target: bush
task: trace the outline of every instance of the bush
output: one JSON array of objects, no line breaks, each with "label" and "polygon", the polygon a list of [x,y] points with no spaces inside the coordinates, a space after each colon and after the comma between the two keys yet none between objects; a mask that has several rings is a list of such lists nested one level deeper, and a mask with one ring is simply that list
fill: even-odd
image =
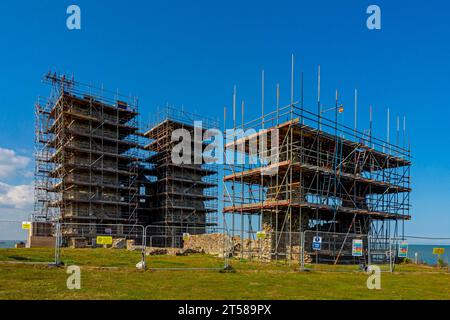
[{"label": "bush", "polygon": [[411,264],[413,263],[412,259],[408,258],[402,258],[400,261],[401,264]]},{"label": "bush", "polygon": [[448,263],[444,261],[444,259],[443,258],[439,258],[438,261],[438,267],[440,268],[444,268],[448,267]]}]

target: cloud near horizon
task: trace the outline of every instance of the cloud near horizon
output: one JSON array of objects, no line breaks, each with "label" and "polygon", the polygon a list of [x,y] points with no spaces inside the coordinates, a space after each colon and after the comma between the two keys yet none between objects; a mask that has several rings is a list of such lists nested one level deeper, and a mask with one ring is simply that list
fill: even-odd
[{"label": "cloud near horizon", "polygon": [[10,209],[27,210],[31,210],[33,205],[34,189],[32,184],[28,185],[22,185],[14,186],[4,183],[0,182],[0,209]]},{"label": "cloud near horizon", "polygon": [[[14,150],[6,149],[0,147],[0,220],[19,220],[26,219],[32,213],[34,201],[34,188],[32,180],[31,182],[32,175],[29,166],[31,159],[27,157],[18,155]],[[16,184],[10,181],[20,181]],[[22,181],[24,177],[26,179]]]},{"label": "cloud near horizon", "polygon": [[13,150],[2,148],[0,146],[0,178],[8,178],[20,175],[20,176],[29,177],[30,173],[27,169],[31,161],[30,157],[20,156]]}]

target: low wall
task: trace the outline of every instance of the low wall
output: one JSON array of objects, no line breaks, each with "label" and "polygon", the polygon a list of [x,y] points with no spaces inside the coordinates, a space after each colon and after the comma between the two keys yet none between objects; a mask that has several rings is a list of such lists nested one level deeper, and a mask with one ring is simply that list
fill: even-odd
[{"label": "low wall", "polygon": [[30,236],[28,239],[27,246],[29,248],[54,248],[55,246],[55,238],[53,237]]},{"label": "low wall", "polygon": [[[292,250],[288,250],[290,249],[288,247],[287,254],[291,256],[291,260],[298,261],[300,261],[301,253],[301,246],[294,246],[296,245],[292,246]],[[304,254],[304,263],[308,264],[311,263],[312,263],[312,259],[310,255],[305,251]]]},{"label": "low wall", "polygon": [[184,241],[184,249],[202,252],[220,257],[228,256],[229,257],[241,257],[241,251],[244,258],[255,258],[264,261],[271,261],[271,243],[272,241],[270,236],[266,237],[266,239],[256,239],[258,240],[244,239],[242,242],[240,237],[229,237],[224,234],[204,234],[202,235],[190,235],[189,238]]},{"label": "low wall", "polygon": [[[189,238],[184,241],[184,250],[191,250],[221,257],[225,255],[238,258],[242,257],[246,259],[255,259],[264,262],[269,262],[276,259],[272,253],[274,252],[275,242],[270,233],[267,233],[265,239],[245,239],[241,242],[241,237],[237,236],[232,238],[222,234],[214,234],[190,235]],[[287,245],[285,255],[279,255],[277,259],[281,259],[285,258],[296,261],[300,261],[301,246],[297,245],[293,245],[290,249]],[[305,251],[305,263],[311,262],[311,258]]]},{"label": "low wall", "polygon": [[188,250],[192,250],[200,252],[204,252],[205,254],[214,255],[221,257],[223,257],[225,252],[224,248],[228,237],[224,234],[204,234],[202,235],[190,235],[188,239],[185,239],[183,249]]},{"label": "low wall", "polygon": [[[293,244],[292,248],[286,247],[285,254],[276,256],[273,255],[275,244],[275,239],[273,239],[271,233],[266,233],[266,237],[262,239],[245,239],[242,241],[240,236],[230,237],[227,234],[217,233],[212,234],[190,235],[184,239],[183,248],[172,248],[150,247],[146,247],[146,255],[183,255],[193,253],[202,253],[215,256],[222,258],[226,256],[232,258],[232,257],[258,260],[262,262],[269,262],[276,259],[288,259],[296,261],[300,261],[300,257],[301,247]],[[136,246],[134,240],[128,240],[126,243],[127,250],[132,251],[143,250],[142,246]],[[311,257],[305,252],[305,263],[311,262]]]}]

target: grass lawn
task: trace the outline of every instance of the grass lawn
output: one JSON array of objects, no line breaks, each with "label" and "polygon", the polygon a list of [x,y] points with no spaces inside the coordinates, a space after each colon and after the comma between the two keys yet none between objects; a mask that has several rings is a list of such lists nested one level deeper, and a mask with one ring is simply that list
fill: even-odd
[{"label": "grass lawn", "polygon": [[[53,268],[35,262],[52,262],[54,252],[48,249],[0,249],[0,299],[179,299],[183,300],[198,299],[253,299],[257,300],[274,299],[450,299],[450,273],[430,267],[416,266],[397,266],[395,274],[382,273],[382,289],[377,291],[368,290],[366,286],[367,275],[357,271],[357,267],[340,266],[336,267],[325,266],[315,267],[309,272],[297,272],[298,266],[291,266],[281,263],[266,264],[237,260],[231,261],[236,273],[222,273],[218,271],[174,271],[162,270],[145,272],[136,269],[135,264],[140,261],[140,253],[121,250],[98,249],[94,250],[86,249],[82,250],[66,249],[62,250],[62,259],[67,265],[74,264],[79,265],[82,271],[81,282],[82,289],[78,291],[69,291],[66,286],[67,275],[64,268]],[[182,257],[160,256],[147,257],[147,262],[150,267],[176,268],[180,267],[203,268],[220,268],[224,260],[202,255],[191,255]],[[324,272],[331,269],[346,272]]]}]

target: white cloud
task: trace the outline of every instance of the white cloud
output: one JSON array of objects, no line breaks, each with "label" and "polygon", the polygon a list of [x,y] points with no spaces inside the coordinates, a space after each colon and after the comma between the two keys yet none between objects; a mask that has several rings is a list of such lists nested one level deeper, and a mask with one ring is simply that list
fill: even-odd
[{"label": "white cloud", "polygon": [[27,174],[25,170],[29,164],[31,159],[27,157],[17,155],[15,151],[8,149],[0,148],[0,178],[4,178],[13,176],[18,174],[22,175]]},{"label": "white cloud", "polygon": [[0,182],[0,209],[14,209],[27,211],[32,209],[34,200],[34,189],[32,184],[28,185],[21,185],[15,186],[9,185],[5,183]]},{"label": "white cloud", "polygon": [[[27,157],[18,155],[15,151],[3,148],[0,148],[0,220],[19,221],[23,221],[28,220],[33,211],[34,195],[34,190],[33,183],[29,182],[32,175],[29,165],[32,160]],[[12,224],[2,221],[0,224],[0,239],[19,239],[21,232],[20,223],[16,224]]]}]

